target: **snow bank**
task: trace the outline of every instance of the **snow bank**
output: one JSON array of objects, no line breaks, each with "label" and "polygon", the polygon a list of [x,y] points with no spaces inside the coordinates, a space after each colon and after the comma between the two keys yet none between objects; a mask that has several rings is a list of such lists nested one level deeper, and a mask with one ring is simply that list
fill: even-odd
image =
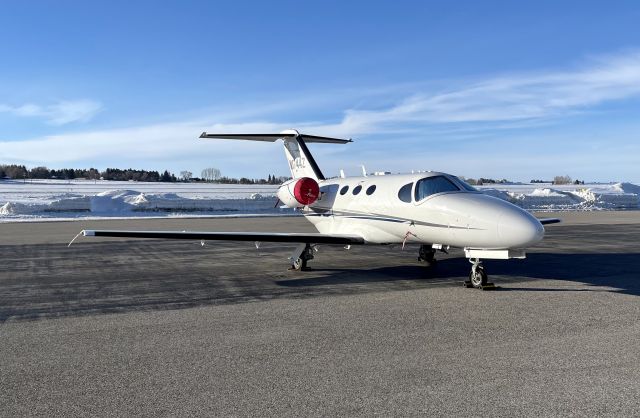
[{"label": "snow bank", "polygon": [[613,186],[614,190],[619,190],[620,192],[625,193],[635,194],[640,197],[640,186],[634,184],[628,183],[618,183]]},{"label": "snow bank", "polygon": [[90,201],[89,208],[90,212],[99,214],[118,213],[122,213],[131,212],[134,207],[129,201],[134,199],[140,195],[140,193],[130,190],[115,190],[111,191],[106,191],[90,197]]},{"label": "snow bank", "polygon": [[[218,214],[292,214],[292,210],[275,208],[277,186],[186,184],[161,184],[155,183],[82,181],[16,182],[0,181],[0,220],[16,220],[49,218],[98,217],[181,216],[188,214],[192,216]],[[508,201],[528,210],[548,211],[567,210],[613,210],[640,209],[640,186],[630,183],[611,184],[563,185],[518,184],[483,186],[477,188],[484,193]]]},{"label": "snow bank", "polygon": [[1,206],[0,207],[0,216],[18,215],[25,214],[34,214],[42,212],[89,212],[89,198],[85,196],[64,195],[46,202],[27,203],[17,202],[8,202]]},{"label": "snow bank", "polygon": [[536,189],[532,192],[527,194],[519,193],[510,193],[510,202],[527,209],[542,209],[565,208],[573,206],[580,203],[580,201],[569,193],[549,188],[545,188],[543,189]]},{"label": "snow bank", "polygon": [[528,210],[612,210],[638,209],[640,205],[640,186],[629,183],[620,183],[611,185],[567,186],[559,186],[533,189],[527,185],[506,186],[495,188],[478,187],[483,193],[506,200]]},{"label": "snow bank", "polygon": [[7,203],[0,207],[0,216],[13,216],[22,214],[26,214],[28,215],[40,212],[40,208],[31,205],[27,205],[22,203],[7,202]]},{"label": "snow bank", "polygon": [[8,202],[0,207],[0,216],[16,217],[22,215],[32,215],[52,213],[87,212],[92,215],[105,216],[123,215],[144,212],[248,212],[246,213],[269,211],[274,212],[280,210],[274,208],[275,202],[274,198],[256,193],[247,198],[230,198],[226,199],[196,198],[183,197],[174,193],[142,193],[132,190],[111,190],[102,192],[92,196],[65,194],[53,197],[47,201],[35,201],[30,203],[16,202]]}]

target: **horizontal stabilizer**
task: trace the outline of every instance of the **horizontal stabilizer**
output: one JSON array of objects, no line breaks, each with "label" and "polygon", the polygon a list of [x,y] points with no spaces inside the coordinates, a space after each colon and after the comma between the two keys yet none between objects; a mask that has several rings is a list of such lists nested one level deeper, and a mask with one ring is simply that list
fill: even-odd
[{"label": "horizontal stabilizer", "polygon": [[298,138],[302,139],[307,143],[323,143],[344,144],[354,142],[350,139],[343,139],[326,137],[300,134],[294,131],[290,132],[275,134],[220,134],[203,132],[199,138],[219,139],[244,140],[274,142],[279,139],[292,138]]},{"label": "horizontal stabilizer", "polygon": [[83,230],[80,234],[84,236],[107,237],[153,238],[162,239],[206,240],[246,241],[253,242],[274,242],[324,244],[338,244],[351,245],[364,244],[364,239],[356,235],[334,235],[315,233],[276,233],[254,232],[209,232],[175,231],[144,231],[110,230]]}]

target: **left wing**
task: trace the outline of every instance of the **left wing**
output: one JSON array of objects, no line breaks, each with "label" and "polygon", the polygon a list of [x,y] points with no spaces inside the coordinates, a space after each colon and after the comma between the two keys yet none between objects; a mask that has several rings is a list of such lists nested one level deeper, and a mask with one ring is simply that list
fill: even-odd
[{"label": "left wing", "polygon": [[361,236],[355,235],[347,235],[337,234],[333,235],[316,233],[276,233],[254,232],[207,232],[185,231],[143,231],[121,230],[83,230],[68,244],[71,245],[78,236],[113,237],[147,238],[166,239],[207,240],[247,241],[260,242],[276,242],[322,244],[336,244],[357,245],[366,243]]}]

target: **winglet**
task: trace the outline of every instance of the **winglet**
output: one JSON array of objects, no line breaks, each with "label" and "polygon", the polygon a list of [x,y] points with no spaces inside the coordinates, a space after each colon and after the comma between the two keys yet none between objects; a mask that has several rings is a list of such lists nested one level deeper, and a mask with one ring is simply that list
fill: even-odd
[{"label": "winglet", "polygon": [[77,238],[81,235],[85,236],[84,235],[84,233],[85,231],[83,230],[81,231],[69,242],[68,247],[70,247]]},{"label": "winglet", "polygon": [[69,242],[68,247],[69,247],[74,243],[76,239],[82,235],[83,236],[95,236],[95,231],[93,230],[82,230]]}]

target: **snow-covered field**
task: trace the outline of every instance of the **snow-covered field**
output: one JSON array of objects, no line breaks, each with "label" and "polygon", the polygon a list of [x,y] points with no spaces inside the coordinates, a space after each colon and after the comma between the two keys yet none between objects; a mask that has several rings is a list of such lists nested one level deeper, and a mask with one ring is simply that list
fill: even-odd
[{"label": "snow-covered field", "polygon": [[274,207],[276,202],[275,197],[277,186],[269,185],[231,185],[196,183],[159,183],[76,180],[72,181],[52,180],[12,181],[2,180],[0,184],[0,221],[35,220],[85,218],[193,216],[232,214],[270,214],[291,213]]},{"label": "snow-covered field", "polygon": [[[274,208],[277,186],[237,185],[227,185],[196,183],[152,183],[74,180],[19,181],[1,180],[0,185],[0,221],[51,220],[55,219],[169,216],[200,216],[248,214],[280,215],[293,213],[288,209]],[[620,210],[639,209],[640,186],[629,183],[554,186],[549,184],[525,184],[482,186],[478,188],[484,193],[504,199],[529,210],[547,211],[566,210]]]}]

